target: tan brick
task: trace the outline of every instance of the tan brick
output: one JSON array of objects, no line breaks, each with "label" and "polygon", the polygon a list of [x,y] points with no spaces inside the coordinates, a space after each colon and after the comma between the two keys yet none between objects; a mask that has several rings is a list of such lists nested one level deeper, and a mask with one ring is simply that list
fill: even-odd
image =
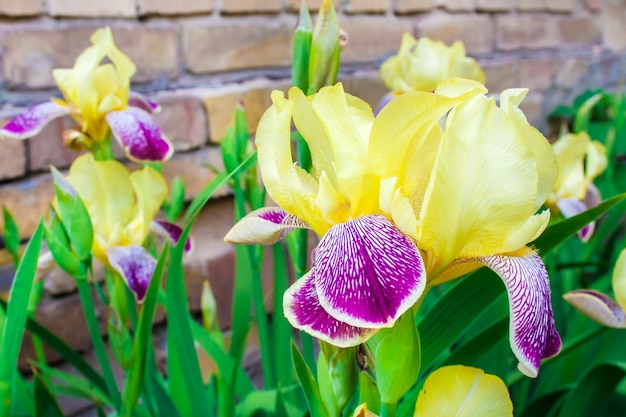
[{"label": "tan brick", "polygon": [[431,14],[420,20],[416,23],[416,31],[419,36],[426,36],[433,39],[442,41],[449,45],[458,40],[463,41],[468,54],[487,53],[491,52],[493,48],[493,37],[494,27],[492,19],[489,15],[459,14]]},{"label": "tan brick", "polygon": [[561,65],[561,64],[558,60],[551,58],[536,58],[534,59],[524,60],[520,62],[519,79],[519,86],[533,90],[544,90],[550,87]]},{"label": "tan brick", "polygon": [[571,12],[575,10],[576,4],[576,0],[545,0],[546,8],[551,11],[558,12]]},{"label": "tan brick", "polygon": [[299,11],[302,3],[304,2],[309,10],[310,11],[318,11],[321,6],[323,0],[289,0],[287,4],[288,10],[293,11],[291,12]]},{"label": "tan brick", "polygon": [[228,14],[242,14],[265,13],[272,13],[279,12],[281,8],[281,0],[224,0],[222,6],[222,12]]},{"label": "tan brick", "polygon": [[559,22],[559,28],[562,44],[573,46],[584,46],[602,43],[602,34],[597,22],[593,17],[585,16],[568,17],[562,17]]},{"label": "tan brick", "polygon": [[603,39],[603,44],[610,49],[615,50],[623,50],[626,46],[626,25],[623,23],[626,22],[626,0],[604,0],[602,8],[601,23]]},{"label": "tan brick", "polygon": [[586,0],[586,3],[585,1],[588,10],[592,12],[596,12],[600,10],[602,4],[602,0]]},{"label": "tan brick", "polygon": [[135,1],[131,0],[83,1],[85,0],[48,0],[48,8],[50,15],[55,16],[82,17],[132,17],[136,16],[136,8]]},{"label": "tan brick", "polygon": [[341,27],[348,33],[348,45],[342,52],[342,62],[346,63],[357,62],[368,62],[376,60],[386,54],[397,51],[403,32],[411,32],[411,21],[400,19],[396,20],[385,17],[364,16],[360,16],[349,19],[345,19],[340,22]]},{"label": "tan brick", "polygon": [[471,11],[475,9],[475,4],[476,0],[436,0],[436,5],[445,9],[449,11]]},{"label": "tan brick", "polygon": [[511,9],[513,5],[513,0],[477,0],[476,6],[478,10],[485,11],[495,12],[499,12],[506,11]]},{"label": "tan brick", "polygon": [[346,12],[355,14],[360,13],[382,13],[386,12],[389,8],[391,0],[350,0],[346,3],[345,10]]},{"label": "tan brick", "polygon": [[524,112],[529,123],[535,126],[540,125],[545,122],[545,115],[542,108],[543,100],[542,96],[539,94],[533,94],[531,91],[525,98],[520,105],[520,109]]},{"label": "tan brick", "polygon": [[[26,171],[26,155],[25,142],[21,140],[11,139],[0,137],[0,149],[3,149],[0,153],[0,181],[17,178],[23,176]],[[0,121],[3,126],[8,120]],[[0,205],[4,205],[4,201],[0,199]]]},{"label": "tan brick", "polygon": [[395,0],[394,9],[395,13],[403,14],[417,12],[425,12],[429,11],[435,7],[435,0]]},{"label": "tan brick", "polygon": [[347,77],[340,77],[340,81],[342,82],[345,91],[362,99],[368,103],[373,109],[376,109],[381,99],[388,91],[381,78],[378,72],[368,72],[370,73],[352,74]]},{"label": "tan brick", "polygon": [[34,172],[48,171],[51,164],[59,169],[68,167],[77,155],[76,153],[65,146],[62,137],[62,132],[66,129],[75,127],[76,123],[69,117],[54,119],[39,134],[32,138],[28,139],[28,149],[29,171]]},{"label": "tan brick", "polygon": [[[54,194],[52,180],[50,174],[44,174],[16,182],[0,185],[0,201],[14,216],[22,237],[26,238],[31,236],[35,229],[41,216],[48,212],[48,205],[52,201]],[[0,230],[3,229],[3,221],[0,217]]]},{"label": "tan brick", "polygon": [[571,88],[577,86],[582,78],[586,75],[589,70],[589,63],[583,59],[572,58],[564,62],[559,69],[556,78],[556,83],[558,87]]},{"label": "tan brick", "polygon": [[207,26],[203,24],[191,24],[183,27],[183,45],[185,66],[193,73],[207,73],[231,70],[255,68],[273,66],[284,66],[290,64],[293,24],[276,23],[257,21],[252,22],[244,19],[230,21],[226,24]]},{"label": "tan brick", "polygon": [[44,0],[22,0],[18,1],[12,0],[0,0],[0,15],[17,16],[32,16],[41,14],[45,12],[45,4]]},{"label": "tan brick", "polygon": [[518,78],[516,72],[517,64],[514,62],[492,62],[488,64],[482,65],[481,66],[486,76],[486,86],[490,93],[498,93],[508,88],[513,88],[519,86]]},{"label": "tan brick", "polygon": [[516,0],[516,9],[523,11],[541,11],[545,9],[545,0]]},{"label": "tan brick", "polygon": [[153,116],[165,134],[172,143],[176,151],[184,151],[202,146],[207,142],[208,137],[206,116],[202,101],[193,97],[177,94],[170,94],[156,98],[163,110]]},{"label": "tan brick", "polygon": [[214,5],[214,0],[188,0],[182,1],[160,0],[138,0],[138,11],[140,15],[183,15],[207,13],[212,12]]},{"label": "tan brick", "polygon": [[559,37],[556,17],[551,16],[528,14],[520,14],[518,15],[505,15],[497,16],[496,21],[497,44],[498,50],[506,50],[548,48],[559,46]]},{"label": "tan brick", "polygon": [[[73,66],[76,59],[82,51],[90,45],[89,38],[99,26],[58,29],[13,29],[2,34],[3,66],[3,76],[10,86],[23,85],[32,88],[54,86],[54,81],[50,72],[55,68],[69,68]],[[178,73],[178,37],[175,29],[160,27],[112,27],[114,37],[119,48],[131,58],[137,66],[137,71],[132,81],[148,81],[160,76],[175,77]]]}]

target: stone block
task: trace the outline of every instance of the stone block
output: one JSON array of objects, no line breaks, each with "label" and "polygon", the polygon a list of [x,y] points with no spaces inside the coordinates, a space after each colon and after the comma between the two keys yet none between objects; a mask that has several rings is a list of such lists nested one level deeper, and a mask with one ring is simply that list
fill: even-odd
[{"label": "stone block", "polygon": [[586,0],[585,4],[586,4],[588,10],[595,13],[599,11],[603,2],[602,0]]},{"label": "stone block", "polygon": [[554,48],[559,46],[559,37],[557,21],[555,16],[528,14],[521,14],[517,15],[501,15],[496,17],[497,50],[506,51],[522,49]]},{"label": "stone block", "polygon": [[517,74],[517,66],[516,62],[506,61],[504,62],[491,62],[481,66],[486,76],[486,86],[490,93],[499,93],[508,88],[518,87],[519,85]]},{"label": "stone block", "polygon": [[394,11],[399,14],[405,14],[419,12],[427,12],[431,10],[435,7],[435,0],[396,0],[394,4]]},{"label": "stone block", "polygon": [[564,16],[559,21],[559,30],[562,44],[570,46],[585,46],[599,44],[602,42],[602,33],[600,28],[596,19],[590,16]]},{"label": "stone block", "polygon": [[558,12],[568,13],[574,11],[576,7],[576,0],[545,0],[546,7],[549,11]]},{"label": "stone block", "polygon": [[[21,140],[11,139],[0,137],[0,147],[2,150],[0,153],[0,181],[14,179],[23,176],[26,172],[27,161],[26,160],[26,151],[25,142]],[[2,120],[0,124],[3,125],[9,120]],[[0,199],[0,206],[5,204],[4,201]]]},{"label": "stone block", "polygon": [[62,133],[65,130],[76,126],[76,124],[69,116],[52,120],[38,135],[28,139],[28,150],[29,172],[37,172],[48,171],[51,164],[57,168],[63,168],[68,167],[78,154],[65,146],[63,142]]},{"label": "stone block", "polygon": [[205,112],[202,101],[196,98],[180,94],[175,93],[161,96],[156,98],[161,106],[161,112],[152,115],[161,128],[164,133],[172,143],[177,152],[198,148],[206,143],[208,139],[207,124]]},{"label": "stone block", "polygon": [[378,72],[369,72],[367,73],[362,73],[352,74],[347,77],[340,77],[339,81],[341,81],[346,92],[362,99],[368,103],[373,109],[377,108],[381,98],[389,91],[384,84]]},{"label": "stone block", "polygon": [[184,15],[208,13],[212,12],[214,5],[214,0],[188,0],[182,1],[160,0],[138,0],[138,11],[140,15]]},{"label": "stone block", "polygon": [[348,44],[342,52],[342,63],[356,63],[371,62],[376,60],[387,54],[394,53],[398,50],[403,33],[411,31],[411,21],[402,19],[391,19],[385,16],[376,17],[374,16],[360,16],[356,17],[344,19],[340,22],[341,27],[348,33]]},{"label": "stone block", "polygon": [[456,11],[454,12],[463,11],[471,11],[475,9],[475,4],[476,0],[436,0],[436,5],[445,9],[449,11]]},{"label": "stone block", "polygon": [[418,36],[426,36],[432,39],[443,41],[450,46],[454,41],[459,40],[463,41],[468,54],[473,54],[490,53],[493,48],[494,26],[493,21],[491,16],[484,14],[442,14],[438,13],[428,15],[422,19],[419,19],[416,24],[416,31]]},{"label": "stone block", "polygon": [[[25,86],[29,88],[53,87],[52,68],[71,68],[79,54],[90,45],[89,37],[100,25],[88,27],[46,28],[42,29],[12,28],[3,32],[0,40],[3,52],[3,76],[9,86]],[[112,27],[114,37],[119,48],[133,60],[137,67],[137,71],[132,81],[149,81],[159,76],[176,77],[178,73],[178,36],[176,30],[170,27],[154,27],[136,26]]]},{"label": "stone block", "polygon": [[[390,0],[350,0],[346,3],[345,10],[346,12],[355,14],[362,13],[384,13],[389,9],[390,5]],[[398,1],[401,3],[407,3],[407,0],[397,0],[396,5],[398,5]],[[414,3],[421,0],[413,1]],[[420,1],[424,3],[424,0]]]},{"label": "stone block", "polygon": [[579,85],[579,83],[589,70],[589,63],[584,59],[572,58],[565,61],[559,68],[556,78],[556,82],[557,86],[565,88],[571,88]]},{"label": "stone block", "polygon": [[287,66],[291,61],[291,41],[294,24],[278,23],[245,19],[239,19],[210,25],[193,23],[183,26],[183,39],[184,61],[186,67],[190,72],[197,74],[266,67]]},{"label": "stone block", "polygon": [[545,9],[545,0],[516,0],[516,9],[522,11],[541,11]]},{"label": "stone block", "polygon": [[309,10],[310,11],[318,11],[321,6],[323,0],[287,0],[287,7],[289,11],[295,12],[299,11],[302,3],[304,2]]},{"label": "stone block", "polygon": [[[27,238],[31,236],[35,229],[41,216],[48,212],[48,207],[54,196],[53,184],[50,174],[43,174],[25,179],[21,181],[0,185],[0,201],[14,216],[22,237]],[[3,227],[3,221],[0,217],[0,231]]]},{"label": "stone block", "polygon": [[529,93],[522,102],[519,107],[525,114],[527,119],[531,125],[541,128],[545,123],[545,115],[542,108],[543,100],[542,96],[538,94]]},{"label": "stone block", "polygon": [[82,17],[135,17],[137,12],[134,0],[118,0],[96,1],[72,0],[48,0],[48,8],[49,14],[53,16]]},{"label": "stone block", "polygon": [[0,15],[20,17],[25,16],[33,16],[45,13],[45,0],[22,0],[18,1],[12,0],[0,0]]},{"label": "stone block", "polygon": [[548,89],[553,83],[555,77],[561,65],[561,62],[553,58],[532,58],[534,59],[523,60],[520,62],[519,79],[519,87],[529,88],[531,91]]},{"label": "stone block", "polygon": [[275,13],[280,11],[281,7],[281,0],[225,0],[222,4],[221,11],[226,14],[246,14],[269,13]]},{"label": "stone block", "polygon": [[501,12],[510,10],[513,6],[513,0],[476,0],[476,8],[481,11],[494,12]]}]

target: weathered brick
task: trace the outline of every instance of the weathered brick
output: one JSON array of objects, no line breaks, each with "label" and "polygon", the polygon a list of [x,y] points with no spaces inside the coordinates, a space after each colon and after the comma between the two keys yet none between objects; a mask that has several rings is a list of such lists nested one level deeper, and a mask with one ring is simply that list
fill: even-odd
[{"label": "weathered brick", "polygon": [[602,7],[602,14],[601,21],[603,41],[604,46],[616,51],[623,50],[626,46],[626,25],[623,23],[626,22],[626,0],[615,0],[611,1],[604,1]]},{"label": "weathered brick", "polygon": [[55,16],[84,17],[132,17],[136,16],[136,8],[135,1],[131,0],[83,1],[85,0],[48,0],[48,8],[50,15]]},{"label": "weathered brick", "polygon": [[475,0],[436,0],[436,5],[450,11],[471,11],[475,9]]},{"label": "weathered brick", "polygon": [[557,86],[565,88],[571,88],[578,85],[581,80],[589,70],[589,63],[584,59],[579,59],[573,58],[565,61],[560,67],[556,77],[556,82]]},{"label": "weathered brick", "polygon": [[602,4],[602,0],[586,0],[586,3],[585,1],[588,10],[592,12],[596,12],[600,10]]},{"label": "weathered brick", "polygon": [[[26,171],[26,162],[25,141],[0,137],[0,147],[2,150],[0,153],[0,181],[17,178],[23,176]],[[1,126],[5,124],[7,120],[0,121]],[[0,200],[0,205],[6,204],[1,198]]]},{"label": "weathered brick", "polygon": [[[349,0],[346,4],[345,8],[346,12],[355,14],[360,13],[382,13],[386,12],[389,8],[390,4],[390,0]],[[406,0],[398,0],[401,2],[406,2]]]},{"label": "weathered brick", "polygon": [[281,0],[225,0],[222,5],[222,12],[229,14],[267,13],[269,12],[274,13],[280,11],[281,7]]},{"label": "weathered brick", "polygon": [[549,48],[559,46],[559,37],[556,17],[552,16],[529,14],[520,14],[518,15],[503,15],[497,16],[496,21],[497,45],[498,49],[506,51],[520,49],[526,49]]},{"label": "weathered brick", "polygon": [[12,0],[0,0],[0,15],[17,16],[15,17],[24,16],[32,16],[42,14],[45,10],[45,4],[44,0],[22,0],[18,1]]},{"label": "weathered brick", "polygon": [[402,19],[396,20],[385,17],[362,16],[341,20],[340,25],[348,33],[348,45],[342,52],[342,62],[347,63],[375,61],[385,55],[398,50],[403,32],[411,32],[411,21]]},{"label": "weathered brick", "polygon": [[[1,42],[3,53],[3,76],[10,86],[24,85],[31,88],[54,86],[54,81],[50,72],[55,68],[69,68],[73,66],[76,59],[82,51],[90,45],[89,38],[98,26],[84,27],[37,29],[13,29],[2,34]],[[114,37],[119,48],[131,58],[137,66],[137,71],[132,81],[144,81],[151,80],[159,76],[175,77],[178,73],[178,37],[174,28],[140,26],[132,27],[112,27]]]},{"label": "weathered brick", "polygon": [[29,171],[34,172],[48,171],[51,164],[58,168],[68,167],[77,155],[76,153],[65,146],[62,137],[62,132],[66,129],[75,127],[76,123],[69,117],[54,119],[37,135],[28,140],[28,149]]},{"label": "weathered brick", "polygon": [[396,0],[394,4],[394,10],[396,13],[403,14],[417,12],[425,12],[429,11],[434,8],[435,4],[435,0]]},{"label": "weathered brick", "polygon": [[[0,185],[0,202],[9,210],[13,213],[22,237],[26,238],[31,236],[35,229],[41,216],[47,213],[49,203],[53,200],[54,193],[52,180],[50,174],[44,174],[16,182]],[[0,217],[0,231],[3,227],[3,221]]]},{"label": "weathered brick", "polygon": [[602,39],[602,35],[601,30],[598,25],[597,20],[589,16],[571,16],[563,17],[559,20],[559,28],[562,44],[573,46],[583,46],[601,43]]},{"label": "weathered brick", "polygon": [[140,15],[183,15],[207,13],[212,12],[214,5],[214,0],[188,0],[182,1],[160,0],[138,0],[138,10]]},{"label": "weathered brick", "polygon": [[494,26],[491,16],[482,14],[481,15],[467,14],[431,14],[422,19],[418,20],[416,24],[416,31],[419,36],[426,36],[433,39],[442,41],[449,45],[455,41],[460,39],[464,43],[466,50],[469,54],[488,53],[492,51],[493,47],[493,40]]},{"label": "weathered brick", "polygon": [[482,68],[486,76],[486,86],[490,93],[498,93],[508,88],[518,87],[519,85],[516,68],[517,64],[514,62],[506,61],[508,62],[491,62],[485,65],[481,65]]},{"label": "weathered brick", "polygon": [[154,114],[154,118],[161,128],[166,136],[170,139],[176,151],[184,151],[202,146],[207,142],[208,137],[206,116],[202,101],[193,97],[176,94],[169,94],[156,99],[162,107],[161,112]]},{"label": "weathered brick", "polygon": [[545,0],[546,8],[551,11],[558,12],[571,12],[575,10],[576,4],[576,0]]},{"label": "weathered brick", "polygon": [[476,5],[477,9],[482,11],[499,12],[506,11],[511,9],[513,5],[513,0],[477,0]]},{"label": "weathered brick", "polygon": [[542,96],[539,94],[533,94],[532,92],[527,95],[519,106],[526,116],[527,120],[534,126],[540,126],[545,123],[543,110],[542,106],[543,102]]},{"label": "weathered brick", "polygon": [[291,48],[291,41],[293,25],[289,24],[266,22],[254,20],[242,19],[209,26],[205,24],[191,24],[183,27],[183,38],[184,60],[186,67],[195,74],[274,66],[284,66],[290,64]]},{"label": "weathered brick", "polygon": [[323,0],[288,0],[287,6],[288,10],[293,11],[291,12],[299,11],[301,6],[302,2],[306,3],[307,7],[310,11],[318,11],[321,6]]},{"label": "weathered brick", "polygon": [[516,0],[516,9],[523,11],[540,11],[545,9],[545,0]]},{"label": "weathered brick", "polygon": [[558,60],[551,58],[533,58],[535,59],[524,60],[520,62],[519,79],[520,87],[528,88],[532,90],[544,90],[550,87],[561,65],[561,64]]},{"label": "weathered brick", "polygon": [[342,82],[345,91],[366,101],[373,109],[377,108],[381,98],[389,91],[384,84],[378,72],[368,72],[370,73],[352,74],[348,77],[341,77],[338,79]]}]

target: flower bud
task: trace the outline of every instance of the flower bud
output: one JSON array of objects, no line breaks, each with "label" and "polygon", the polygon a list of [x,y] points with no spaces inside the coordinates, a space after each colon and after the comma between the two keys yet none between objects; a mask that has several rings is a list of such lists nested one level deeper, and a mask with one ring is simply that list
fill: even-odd
[{"label": "flower bud", "polygon": [[308,78],[309,80],[307,93],[312,94],[318,91],[321,87],[335,84],[339,67],[341,47],[340,44],[340,30],[335,10],[331,0],[324,0],[321,6],[315,25],[312,38]]},{"label": "flower bud", "polygon": [[54,209],[50,207],[50,212],[48,221],[44,225],[44,234],[47,245],[56,263],[66,272],[74,277],[79,271],[79,260],[77,256],[73,251],[70,246],[66,231],[59,217]]},{"label": "flower bud", "polygon": [[292,85],[306,92],[308,86],[309,72],[309,64],[311,49],[312,35],[312,21],[306,4],[303,2],[301,8],[297,27],[294,34],[293,44],[292,67],[292,73],[291,75]]}]

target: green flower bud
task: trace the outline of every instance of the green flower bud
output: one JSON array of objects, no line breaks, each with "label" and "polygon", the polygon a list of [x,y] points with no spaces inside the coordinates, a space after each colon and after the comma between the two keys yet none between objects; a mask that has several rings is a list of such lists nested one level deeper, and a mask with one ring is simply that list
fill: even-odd
[{"label": "green flower bud", "polygon": [[206,279],[203,283],[203,290],[201,296],[201,308],[203,323],[204,327],[209,331],[219,330],[219,323],[217,313],[217,306],[215,298],[209,283]]},{"label": "green flower bud", "polygon": [[74,277],[79,272],[80,262],[77,256],[72,250],[64,227],[55,210],[50,206],[48,221],[44,225],[44,234],[47,245],[56,263],[66,272]]},{"label": "green flower bud", "polygon": [[335,84],[339,67],[341,47],[340,44],[340,30],[335,10],[331,0],[324,0],[322,4],[316,21],[312,39],[308,78],[309,80],[307,93],[312,94],[318,91],[321,87]]},{"label": "green flower bud", "polygon": [[339,411],[343,410],[349,401],[356,387],[357,379],[357,373],[356,348],[339,348],[324,342],[320,342],[321,350],[323,354],[337,407]]},{"label": "green flower bud", "polygon": [[312,28],[312,21],[306,4],[303,2],[301,6],[298,25],[295,31],[293,40],[292,71],[291,77],[292,85],[306,92],[308,87],[309,73],[309,64],[311,49],[311,44],[313,35]]}]

